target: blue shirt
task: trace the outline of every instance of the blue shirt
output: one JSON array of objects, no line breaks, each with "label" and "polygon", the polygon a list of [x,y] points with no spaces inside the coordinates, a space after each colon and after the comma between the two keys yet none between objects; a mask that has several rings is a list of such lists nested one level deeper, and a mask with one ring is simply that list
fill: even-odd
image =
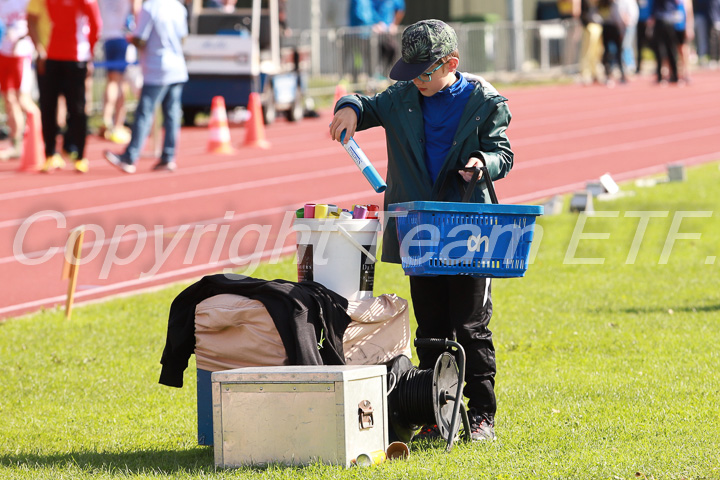
[{"label": "blue shirt", "polygon": [[401,11],[405,12],[405,0],[372,0],[375,17],[375,23],[382,22],[388,25],[394,23],[396,12]]},{"label": "blue shirt", "polygon": [[182,39],[188,34],[187,23],[187,10],[179,0],[147,0],[143,4],[137,20],[137,24],[133,36],[147,42],[141,50],[140,60],[144,84],[159,86],[187,82],[188,76],[182,46]]},{"label": "blue shirt", "polygon": [[429,97],[423,97],[422,105],[425,139],[425,163],[434,185],[451,147],[463,112],[470,96],[475,87],[466,80],[460,73],[456,73],[458,81],[446,88]]},{"label": "blue shirt", "polygon": [[652,0],[638,0],[639,12],[639,21],[646,21],[650,18],[651,14],[652,6]]},{"label": "blue shirt", "polygon": [[676,21],[674,25],[676,31],[681,32],[686,31],[686,14],[685,5],[683,1],[679,1],[677,4],[676,15]]},{"label": "blue shirt", "polygon": [[349,26],[354,27],[367,26],[371,26],[375,23],[375,19],[372,0],[351,0],[348,13],[349,15]]}]

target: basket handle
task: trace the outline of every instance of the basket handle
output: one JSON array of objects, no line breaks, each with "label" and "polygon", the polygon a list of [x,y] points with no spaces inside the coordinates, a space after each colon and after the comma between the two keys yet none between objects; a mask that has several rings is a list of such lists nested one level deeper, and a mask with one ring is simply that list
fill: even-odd
[{"label": "basket handle", "polygon": [[[473,167],[468,167],[461,169],[464,171],[473,173],[471,180],[468,183],[464,190],[462,202],[467,203],[470,199],[479,179],[479,176],[482,171],[482,178],[485,183],[489,193],[492,203],[497,204],[499,203],[494,187],[493,183],[486,166],[475,166]],[[461,187],[462,191],[462,180],[459,180]]]}]

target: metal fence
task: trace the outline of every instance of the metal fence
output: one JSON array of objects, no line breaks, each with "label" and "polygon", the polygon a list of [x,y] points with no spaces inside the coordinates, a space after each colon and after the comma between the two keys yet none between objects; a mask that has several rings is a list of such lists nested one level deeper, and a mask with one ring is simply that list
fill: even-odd
[{"label": "metal fence", "polygon": [[[495,74],[511,73],[518,77],[552,73],[572,74],[578,71],[580,41],[582,28],[579,23],[571,20],[525,22],[516,26],[510,22],[453,24],[458,36],[461,59],[460,70],[487,76]],[[392,64],[400,55],[401,28],[396,35],[378,34],[365,27],[343,27],[330,29],[295,31],[283,40],[285,45],[308,48],[311,52],[310,76],[314,78],[323,78],[329,81],[347,80],[357,89],[362,90],[380,79],[384,79]]]},{"label": "metal fence", "polygon": [[[580,38],[582,27],[578,22],[553,20],[525,22],[515,27],[511,22],[483,23],[457,23],[453,25],[458,35],[460,58],[460,70],[482,75],[490,79],[509,74],[515,79],[553,74],[572,74],[578,71]],[[374,92],[387,84],[387,75],[392,65],[400,55],[402,27],[393,35],[373,33],[370,28],[342,27],[316,30],[294,30],[282,39],[283,46],[298,47],[310,50],[310,81],[309,96],[332,95],[338,82],[344,79],[354,91]],[[102,88],[105,82],[105,69],[97,68],[94,75],[95,81],[89,110],[96,114],[102,109]],[[97,49],[96,61],[103,62],[102,49]],[[133,102],[129,101],[129,111],[133,111]]]}]

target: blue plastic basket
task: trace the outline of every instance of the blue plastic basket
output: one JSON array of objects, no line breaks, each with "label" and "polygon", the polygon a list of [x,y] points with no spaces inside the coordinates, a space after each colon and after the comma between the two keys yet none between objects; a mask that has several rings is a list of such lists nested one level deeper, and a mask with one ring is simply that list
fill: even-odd
[{"label": "blue plastic basket", "polygon": [[534,231],[535,218],[543,213],[543,206],[420,201],[391,204],[388,209],[395,213],[402,265],[406,275],[420,276],[460,274],[494,278],[523,277],[528,267],[527,262]]}]

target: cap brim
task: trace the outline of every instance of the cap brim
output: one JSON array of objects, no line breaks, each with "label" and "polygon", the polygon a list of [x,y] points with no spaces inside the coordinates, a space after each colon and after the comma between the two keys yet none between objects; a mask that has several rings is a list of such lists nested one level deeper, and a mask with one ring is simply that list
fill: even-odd
[{"label": "cap brim", "polygon": [[406,63],[401,57],[395,64],[389,73],[389,77],[394,80],[401,81],[411,81],[428,70],[431,66],[437,62],[437,59],[422,63],[412,64]]}]

